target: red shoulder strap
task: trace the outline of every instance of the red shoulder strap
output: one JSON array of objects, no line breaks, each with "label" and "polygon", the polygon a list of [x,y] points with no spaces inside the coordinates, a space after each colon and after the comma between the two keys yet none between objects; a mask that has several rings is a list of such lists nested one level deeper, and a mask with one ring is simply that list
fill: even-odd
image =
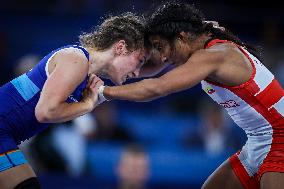
[{"label": "red shoulder strap", "polygon": [[214,39],[212,40],[206,44],[205,49],[208,48],[209,48],[217,43],[233,43],[233,42],[226,40]]}]

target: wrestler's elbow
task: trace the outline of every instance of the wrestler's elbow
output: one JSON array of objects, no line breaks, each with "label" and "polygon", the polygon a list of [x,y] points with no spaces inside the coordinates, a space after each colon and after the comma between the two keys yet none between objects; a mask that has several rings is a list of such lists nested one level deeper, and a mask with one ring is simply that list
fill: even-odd
[{"label": "wrestler's elbow", "polygon": [[35,109],[35,116],[38,122],[43,123],[48,123],[48,119],[49,121],[47,113],[44,109],[37,107]]},{"label": "wrestler's elbow", "polygon": [[38,122],[43,123],[52,123],[54,119],[55,111],[54,111],[56,108],[55,104],[54,106],[53,106],[49,104],[50,105],[46,105],[38,104],[35,109],[35,116]]}]

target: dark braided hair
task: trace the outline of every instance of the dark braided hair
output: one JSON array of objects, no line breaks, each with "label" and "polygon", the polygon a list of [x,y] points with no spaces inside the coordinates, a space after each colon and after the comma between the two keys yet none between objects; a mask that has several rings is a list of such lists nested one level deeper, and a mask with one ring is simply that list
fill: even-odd
[{"label": "dark braided hair", "polygon": [[94,48],[98,50],[104,50],[110,47],[111,45],[120,40],[125,40],[127,45],[127,49],[133,51],[131,50],[136,50],[144,47],[144,42],[145,22],[144,18],[133,13],[128,12],[117,16],[110,16],[106,19],[99,25],[95,29],[95,30],[89,33],[84,33],[78,37],[82,46]]},{"label": "dark braided hair", "polygon": [[227,30],[224,31],[218,28],[215,28],[212,23],[205,22],[205,19],[201,11],[197,9],[192,5],[185,3],[180,3],[176,1],[170,1],[160,6],[147,18],[146,31],[145,37],[146,36],[147,41],[151,35],[158,35],[172,42],[177,36],[182,31],[186,32],[190,32],[198,36],[199,35],[205,33],[211,33],[212,39],[221,39],[231,41],[241,46],[248,48],[250,52],[256,56],[260,57],[260,53],[258,49],[250,45],[243,42],[237,37]]}]

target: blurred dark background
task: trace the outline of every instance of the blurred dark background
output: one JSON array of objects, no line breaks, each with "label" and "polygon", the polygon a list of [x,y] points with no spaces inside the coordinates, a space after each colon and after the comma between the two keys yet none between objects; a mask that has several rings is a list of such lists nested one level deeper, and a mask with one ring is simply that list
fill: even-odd
[{"label": "blurred dark background", "polygon": [[[246,141],[245,135],[206,94],[202,92],[200,85],[189,90],[178,94],[171,95],[149,103],[137,103],[121,101],[108,102],[97,108],[94,112],[67,123],[52,126],[40,135],[26,142],[21,146],[31,164],[37,173],[44,189],[53,188],[69,189],[82,188],[86,189],[93,188],[106,189],[110,188],[131,189],[161,188],[165,189],[200,188],[205,179],[225,160],[240,148]],[[108,0],[99,1],[95,0],[29,0],[23,1],[17,0],[1,1],[0,12],[0,81],[1,85],[29,69],[52,50],[65,45],[78,43],[78,36],[84,31],[89,31],[100,23],[101,18],[108,14],[117,14],[127,11],[134,11],[140,13],[147,12],[155,7],[161,1],[139,0],[126,0],[122,1]],[[244,41],[262,47],[263,51],[264,64],[273,72],[283,86],[284,82],[284,19],[283,6],[272,1],[267,2],[241,1],[234,2],[217,0],[213,1],[186,1],[194,4],[203,11],[208,20],[215,20],[235,34]]]}]

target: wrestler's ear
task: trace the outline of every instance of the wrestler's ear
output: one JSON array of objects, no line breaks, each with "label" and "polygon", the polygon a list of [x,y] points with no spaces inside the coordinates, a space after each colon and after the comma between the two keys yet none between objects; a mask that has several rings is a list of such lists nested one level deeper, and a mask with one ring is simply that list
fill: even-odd
[{"label": "wrestler's ear", "polygon": [[125,40],[119,40],[119,41],[115,43],[114,48],[116,56],[117,55],[123,55],[127,53],[127,48],[126,48],[127,46]]}]

